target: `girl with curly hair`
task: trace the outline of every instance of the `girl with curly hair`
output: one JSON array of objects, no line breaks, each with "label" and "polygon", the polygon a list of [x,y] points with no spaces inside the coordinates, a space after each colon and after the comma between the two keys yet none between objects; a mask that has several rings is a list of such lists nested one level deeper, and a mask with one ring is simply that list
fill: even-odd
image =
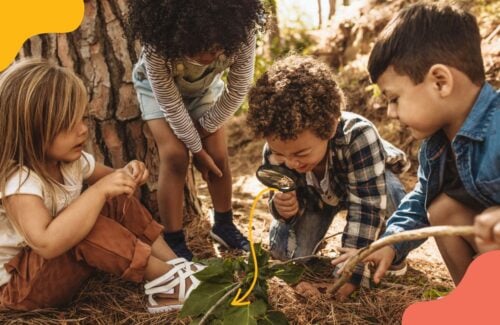
[{"label": "girl with curly hair", "polygon": [[[128,23],[133,36],[141,41],[143,48],[141,57],[133,72],[134,84],[138,95],[142,116],[152,133],[158,148],[160,161],[158,188],[158,202],[160,217],[166,229],[164,236],[167,242],[179,256],[191,259],[192,255],[186,244],[182,227],[184,194],[183,189],[189,161],[189,151],[193,154],[194,164],[207,182],[214,208],[214,224],[210,233],[213,238],[227,247],[248,250],[248,241],[235,226],[232,220],[232,182],[228,161],[227,145],[223,125],[234,113],[242,103],[251,83],[253,75],[256,40],[256,31],[263,26],[265,13],[260,0],[229,1],[225,0],[130,0]],[[226,84],[220,77],[228,70]]]}]

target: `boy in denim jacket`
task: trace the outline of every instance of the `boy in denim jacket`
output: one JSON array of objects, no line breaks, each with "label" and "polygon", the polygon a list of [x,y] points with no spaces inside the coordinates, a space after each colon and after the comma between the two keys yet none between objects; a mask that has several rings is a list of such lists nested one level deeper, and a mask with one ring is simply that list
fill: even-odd
[{"label": "boy in denim jacket", "polygon": [[[377,83],[388,100],[388,115],[399,120],[409,128],[416,139],[423,139],[419,155],[418,181],[413,191],[404,198],[397,210],[389,219],[383,237],[403,231],[434,225],[473,225],[478,214],[489,212],[500,205],[500,134],[497,129],[500,124],[500,101],[498,92],[486,82],[480,46],[481,40],[476,20],[471,14],[449,6],[428,5],[418,4],[403,10],[387,25],[371,52],[368,67],[372,81]],[[436,238],[439,249],[455,284],[459,283],[476,254],[499,248],[490,241],[476,241],[472,237],[446,237]],[[397,244],[381,249],[366,259],[378,265],[373,279],[378,283],[389,266],[403,260],[410,251],[420,245],[424,241],[412,241]]]}]

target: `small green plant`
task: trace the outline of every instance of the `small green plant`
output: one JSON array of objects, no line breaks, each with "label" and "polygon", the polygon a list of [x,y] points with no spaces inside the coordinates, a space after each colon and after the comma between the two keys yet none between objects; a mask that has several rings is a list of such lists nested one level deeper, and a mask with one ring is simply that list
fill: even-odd
[{"label": "small green plant", "polygon": [[423,298],[427,300],[432,300],[448,295],[450,291],[450,289],[445,287],[440,287],[442,288],[431,288],[423,292]]},{"label": "small green plant", "polygon": [[207,260],[208,267],[195,275],[202,282],[191,294],[184,304],[179,317],[191,316],[193,320],[191,324],[207,323],[212,324],[288,324],[286,316],[281,312],[272,310],[268,300],[268,280],[275,276],[290,284],[294,284],[299,281],[304,271],[303,267],[295,263],[270,263],[268,252],[262,248],[260,244],[256,244],[255,249],[259,271],[256,285],[248,298],[250,304],[243,306],[232,306],[231,302],[239,287],[244,291],[249,288],[254,276],[254,267],[253,260],[246,261],[244,257],[221,259],[215,259]]}]

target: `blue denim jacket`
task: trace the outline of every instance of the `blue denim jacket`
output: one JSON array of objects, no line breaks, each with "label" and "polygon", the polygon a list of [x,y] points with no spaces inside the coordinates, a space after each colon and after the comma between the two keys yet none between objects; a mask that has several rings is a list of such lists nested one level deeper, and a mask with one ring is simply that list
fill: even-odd
[{"label": "blue denim jacket", "polygon": [[[500,92],[496,90],[486,82],[480,92],[466,120],[451,143],[451,148],[455,154],[458,172],[464,186],[468,193],[485,207],[500,205]],[[418,182],[413,190],[404,197],[395,213],[387,220],[387,228],[382,237],[403,231],[429,226],[427,215],[427,207],[441,191],[443,183],[443,175],[447,151],[450,147],[450,143],[443,131],[439,131],[424,141],[421,146],[419,156]],[[417,248],[424,240],[398,243],[393,246],[396,251],[396,257],[394,263],[400,262],[413,249]]]}]

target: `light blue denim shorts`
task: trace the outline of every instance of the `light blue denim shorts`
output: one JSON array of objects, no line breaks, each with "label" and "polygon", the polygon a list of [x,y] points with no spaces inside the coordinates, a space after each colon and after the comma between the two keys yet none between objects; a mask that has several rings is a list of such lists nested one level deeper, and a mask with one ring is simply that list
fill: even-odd
[{"label": "light blue denim shorts", "polygon": [[[142,119],[146,121],[156,119],[165,118],[165,117],[154,95],[143,64],[139,63],[134,66],[132,77],[134,86],[136,91],[141,113]],[[225,86],[224,82],[219,78],[215,78],[208,88],[201,90],[197,97],[183,97],[184,104],[189,114],[193,120],[198,120],[204,113],[210,109],[221,95]]]}]

